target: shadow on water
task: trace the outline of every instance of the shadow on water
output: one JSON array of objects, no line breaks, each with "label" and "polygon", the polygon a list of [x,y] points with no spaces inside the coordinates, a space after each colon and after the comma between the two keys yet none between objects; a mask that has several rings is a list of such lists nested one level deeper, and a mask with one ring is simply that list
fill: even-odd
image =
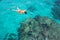
[{"label": "shadow on water", "polygon": [[52,9],[52,14],[54,18],[60,20],[60,0],[57,0],[55,3],[54,7]]},{"label": "shadow on water", "polygon": [[37,10],[35,6],[29,6],[27,10],[30,10],[28,11],[33,12]]},{"label": "shadow on water", "polygon": [[2,0],[0,0],[1,3]]}]

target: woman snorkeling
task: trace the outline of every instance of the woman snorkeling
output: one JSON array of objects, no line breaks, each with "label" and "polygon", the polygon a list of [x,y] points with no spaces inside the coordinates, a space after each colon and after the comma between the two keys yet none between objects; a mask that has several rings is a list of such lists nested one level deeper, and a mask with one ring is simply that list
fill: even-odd
[{"label": "woman snorkeling", "polygon": [[12,11],[15,11],[20,13],[21,14],[27,14],[26,10],[21,10],[21,9],[17,7],[17,10],[12,9]]}]

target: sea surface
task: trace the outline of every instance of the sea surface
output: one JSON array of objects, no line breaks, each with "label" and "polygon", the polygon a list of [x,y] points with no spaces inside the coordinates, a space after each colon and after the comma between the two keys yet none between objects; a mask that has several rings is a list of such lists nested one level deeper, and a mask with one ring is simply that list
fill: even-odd
[{"label": "sea surface", "polygon": [[[53,7],[54,3],[56,0],[0,0],[0,40],[4,40],[3,39],[6,33],[16,33],[17,35],[17,31],[16,31],[18,27],[19,27],[21,22],[31,17],[33,18],[37,15],[43,16],[47,16],[47,17],[51,18],[59,23],[60,23],[60,21],[56,19],[54,19],[52,14],[51,13],[52,10],[50,9]],[[12,12],[12,8],[14,10],[18,9],[16,8],[18,7],[23,10],[26,10],[27,12],[27,14],[21,14],[17,12],[13,11]]]}]

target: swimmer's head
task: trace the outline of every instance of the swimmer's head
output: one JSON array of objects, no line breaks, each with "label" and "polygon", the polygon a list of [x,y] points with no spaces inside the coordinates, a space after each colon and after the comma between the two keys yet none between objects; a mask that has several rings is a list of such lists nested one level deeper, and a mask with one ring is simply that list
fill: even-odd
[{"label": "swimmer's head", "polygon": [[27,14],[27,12],[24,13]]}]

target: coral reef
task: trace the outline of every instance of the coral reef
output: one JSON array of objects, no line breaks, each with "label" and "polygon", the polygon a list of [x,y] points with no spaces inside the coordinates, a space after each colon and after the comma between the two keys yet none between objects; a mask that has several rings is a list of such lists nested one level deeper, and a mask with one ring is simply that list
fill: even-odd
[{"label": "coral reef", "polygon": [[50,18],[46,17],[42,17],[38,15],[33,18],[30,18],[25,20],[20,24],[22,25],[18,28],[17,32],[19,33],[17,35],[13,33],[7,33],[4,38],[3,40],[60,40],[60,27],[59,29],[60,25],[60,24],[56,23],[55,21]]},{"label": "coral reef", "polygon": [[52,9],[52,14],[55,19],[59,19],[60,21],[60,0],[57,0],[55,3],[53,8]]},{"label": "coral reef", "polygon": [[50,18],[46,17],[42,17],[38,15],[34,18],[30,18],[25,21],[24,20],[21,24],[21,28],[20,26],[17,31],[18,33],[18,40],[60,40],[60,31],[59,33],[60,30],[57,28],[60,27],[60,24],[56,23],[55,21]]}]

